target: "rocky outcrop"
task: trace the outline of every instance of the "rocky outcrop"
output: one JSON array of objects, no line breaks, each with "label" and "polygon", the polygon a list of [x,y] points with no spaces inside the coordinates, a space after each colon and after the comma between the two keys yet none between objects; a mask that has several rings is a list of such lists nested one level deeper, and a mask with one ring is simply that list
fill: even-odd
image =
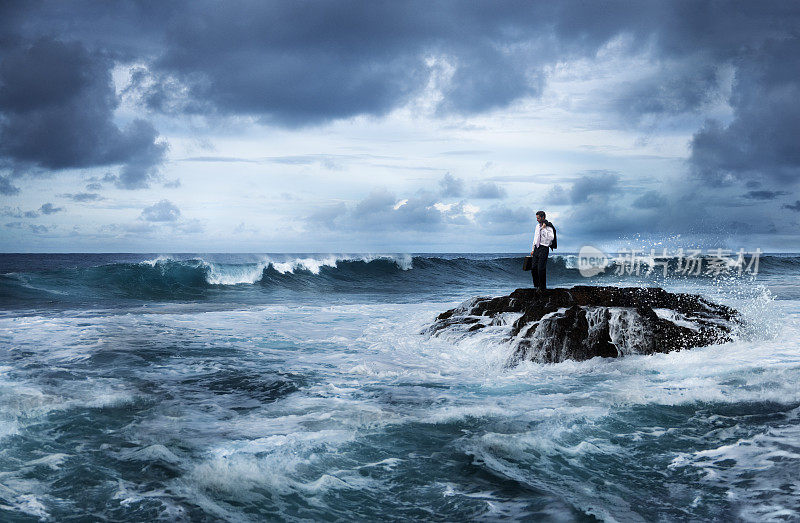
[{"label": "rocky outcrop", "polygon": [[663,353],[731,341],[733,327],[739,322],[738,313],[730,307],[713,303],[697,295],[670,293],[660,288],[630,288],[587,286],[576,286],[572,288],[558,288],[541,291],[534,289],[517,289],[508,296],[474,298],[455,308],[441,314],[425,332],[431,335],[469,336],[485,330],[504,331],[503,339],[514,347],[509,366],[524,360],[554,363],[569,360],[584,360],[596,357],[617,357],[634,354]]}]

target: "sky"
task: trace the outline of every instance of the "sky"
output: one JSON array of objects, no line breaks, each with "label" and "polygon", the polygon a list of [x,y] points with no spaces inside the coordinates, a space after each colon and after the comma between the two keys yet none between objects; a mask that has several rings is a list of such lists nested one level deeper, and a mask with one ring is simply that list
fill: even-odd
[{"label": "sky", "polygon": [[6,0],[0,4],[0,252],[374,252],[524,252],[530,249],[536,212],[543,209],[558,231],[560,252],[574,252],[586,244],[608,250],[688,247],[800,252],[800,3],[789,1],[355,1],[205,1],[135,2]]}]

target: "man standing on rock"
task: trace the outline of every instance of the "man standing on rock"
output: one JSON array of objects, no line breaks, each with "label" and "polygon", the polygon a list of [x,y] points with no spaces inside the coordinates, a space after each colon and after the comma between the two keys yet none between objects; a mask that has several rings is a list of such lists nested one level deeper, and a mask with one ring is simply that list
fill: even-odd
[{"label": "man standing on rock", "polygon": [[545,219],[546,215],[542,210],[536,212],[536,218],[538,223],[536,227],[531,254],[532,258],[532,263],[531,270],[534,287],[542,290],[546,289],[546,268],[547,260],[550,248],[556,248],[556,234],[555,229],[552,224]]}]

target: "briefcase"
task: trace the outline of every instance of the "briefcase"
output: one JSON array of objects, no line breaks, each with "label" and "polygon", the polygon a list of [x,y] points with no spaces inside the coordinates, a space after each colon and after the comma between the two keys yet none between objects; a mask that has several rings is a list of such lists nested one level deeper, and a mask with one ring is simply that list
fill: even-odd
[{"label": "briefcase", "polygon": [[526,271],[530,271],[532,268],[532,256],[526,256],[524,259],[523,266],[523,270]]}]

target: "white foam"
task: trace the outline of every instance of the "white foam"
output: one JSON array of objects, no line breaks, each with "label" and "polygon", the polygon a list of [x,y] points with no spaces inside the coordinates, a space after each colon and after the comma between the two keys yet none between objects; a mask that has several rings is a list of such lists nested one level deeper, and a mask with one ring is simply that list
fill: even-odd
[{"label": "white foam", "polygon": [[349,259],[332,255],[322,258],[314,258],[310,257],[302,258],[297,258],[286,262],[271,261],[270,264],[276,271],[282,274],[291,273],[300,270],[304,270],[318,275],[322,267],[336,267],[337,262]]},{"label": "white foam", "polygon": [[332,489],[355,488],[359,485],[324,472],[312,478],[303,477],[303,472],[316,464],[326,452],[334,452],[338,446],[353,440],[355,435],[348,431],[323,431],[294,433],[247,440],[231,441],[210,450],[208,458],[192,467],[189,477],[202,487],[224,492],[236,496],[245,496],[254,488],[265,488],[277,494],[288,495],[294,492],[313,495]]},{"label": "white foam", "polygon": [[[695,468],[703,472],[702,481],[726,490],[728,498],[736,502],[740,510],[739,517],[746,521],[791,520],[800,518],[800,509],[796,501],[800,498],[800,423],[800,409],[796,408],[787,413],[784,420],[773,424],[777,425],[752,435],[752,428],[735,426],[728,429],[729,433],[744,435],[732,442],[705,450],[678,454],[669,465],[671,469]],[[710,434],[712,439],[718,439],[717,434]]]},{"label": "white foam", "polygon": [[17,497],[16,504],[16,508],[24,513],[32,515],[41,519],[47,519],[50,515],[42,503],[34,494],[25,494]]},{"label": "white foam", "polygon": [[[357,446],[395,425],[461,424],[454,445],[461,445],[493,472],[539,489],[575,487],[569,491],[569,502],[606,519],[636,518],[629,506],[561,482],[565,476],[544,477],[531,466],[531,456],[581,465],[580,459],[625,454],[625,445],[601,436],[577,439],[584,427],[600,426],[610,417],[624,418],[635,406],[771,402],[785,404],[800,401],[800,327],[796,315],[784,318],[776,338],[751,339],[675,353],[546,365],[526,362],[510,370],[503,366],[513,349],[504,338],[509,325],[489,325],[466,339],[430,338],[416,334],[440,312],[455,305],[450,303],[271,306],[229,311],[139,314],[93,318],[90,329],[83,318],[0,319],[5,344],[32,352],[35,363],[65,366],[82,362],[73,355],[92,356],[141,331],[178,339],[194,348],[206,347],[200,358],[176,351],[165,364],[136,369],[136,378],[159,383],[165,390],[180,391],[185,379],[231,368],[226,356],[217,359],[216,342],[239,351],[236,365],[255,374],[280,369],[312,377],[300,391],[256,407],[249,414],[233,413],[225,396],[182,397],[159,404],[125,429],[125,437],[143,446],[119,458],[131,460],[159,460],[179,465],[188,473],[170,484],[166,496],[178,493],[220,519],[235,520],[237,515],[219,499],[257,499],[301,496],[309,504],[326,502],[324,494],[339,490],[387,488],[372,476],[404,474],[400,464],[414,456],[359,458]],[[0,403],[13,409],[10,419],[23,425],[55,409],[129,402],[140,392],[121,379],[67,380],[57,396],[30,376],[13,381],[3,378]],[[762,449],[752,457],[762,494],[781,486],[767,481],[782,459],[791,466],[800,451],[779,445],[798,440],[798,434],[761,431],[774,440],[752,438],[753,445],[719,445],[718,454],[697,455],[687,450],[686,467],[699,467],[760,444]],[[160,489],[141,492],[126,483],[116,497],[124,503],[163,495]],[[162,444],[175,433],[202,458],[190,458]],[[766,518],[791,510],[784,501],[761,505],[757,514]],[[672,427],[637,427],[639,438],[657,438]],[[44,506],[50,503],[32,488],[15,490]],[[37,466],[65,467],[64,456],[44,458]],[[105,397],[97,403],[91,400],[97,390]],[[774,457],[773,468],[757,468]],[[364,467],[376,469],[363,477]]]},{"label": "white foam", "polygon": [[577,255],[551,255],[555,259],[563,259],[565,264],[565,268],[570,269],[579,269],[579,259]]},{"label": "white foam", "polygon": [[410,270],[413,268],[412,257],[407,254],[396,255],[384,254],[368,254],[360,255],[332,254],[319,257],[306,257],[280,261],[272,258],[269,263],[276,271],[282,274],[291,273],[300,270],[311,272],[313,274],[319,274],[322,267],[336,267],[338,262],[345,261],[362,261],[366,263],[382,259],[388,260],[394,262],[401,270]]},{"label": "white foam", "polygon": [[58,470],[65,461],[72,456],[62,453],[55,453],[53,454],[49,454],[41,458],[29,461],[25,463],[25,468],[31,467],[46,466],[52,470]]},{"label": "white foam", "polygon": [[216,285],[227,285],[250,284],[256,283],[262,279],[264,269],[272,263],[268,260],[263,260],[253,264],[225,265],[218,265],[214,263],[202,262],[207,268],[206,280],[209,284]]},{"label": "white foam", "polygon": [[176,261],[175,259],[170,256],[166,255],[159,255],[155,258],[150,260],[145,260],[138,263],[149,266],[154,267],[160,264],[164,264],[164,263]]},{"label": "white foam", "polygon": [[676,325],[688,328],[696,331],[700,331],[700,326],[686,316],[674,310],[661,308],[655,308],[654,311],[660,319],[664,319],[673,323]]},{"label": "white foam", "polygon": [[292,274],[298,271],[307,271],[317,276],[323,267],[335,268],[339,262],[348,261],[362,261],[366,263],[381,259],[388,260],[394,263],[401,269],[406,271],[413,269],[413,257],[408,254],[364,254],[358,255],[338,254],[297,257],[288,257],[262,256],[257,260],[250,262],[239,262],[235,261],[225,262],[204,260],[206,259],[178,260],[166,255],[160,255],[153,259],[140,262],[141,264],[156,267],[171,262],[180,263],[192,266],[205,268],[207,272],[206,281],[212,285],[227,285],[254,284],[261,280],[265,269],[271,267],[280,274]]},{"label": "white foam", "polygon": [[643,346],[646,342],[648,334],[643,327],[643,323],[639,315],[634,309],[624,308],[609,307],[610,316],[609,321],[609,334],[611,341],[616,347],[620,354],[626,356],[638,353],[637,348]]},{"label": "white foam", "polygon": [[161,461],[170,464],[177,464],[181,462],[180,458],[162,444],[156,444],[133,450],[127,450],[120,453],[119,458],[124,460],[149,462],[156,461]]},{"label": "white foam", "polygon": [[[636,521],[640,519],[627,501],[608,488],[598,489],[588,481],[575,481],[570,477],[558,472],[566,468],[560,463],[565,455],[568,463],[580,455],[588,453],[604,453],[609,451],[596,445],[579,443],[575,446],[560,445],[553,441],[558,438],[558,433],[544,434],[534,436],[530,434],[515,435],[490,433],[467,444],[465,451],[475,457],[475,461],[500,476],[508,478],[543,492],[548,492],[603,520],[610,521],[627,520]],[[523,464],[530,463],[533,458],[536,464],[535,469]]]}]

